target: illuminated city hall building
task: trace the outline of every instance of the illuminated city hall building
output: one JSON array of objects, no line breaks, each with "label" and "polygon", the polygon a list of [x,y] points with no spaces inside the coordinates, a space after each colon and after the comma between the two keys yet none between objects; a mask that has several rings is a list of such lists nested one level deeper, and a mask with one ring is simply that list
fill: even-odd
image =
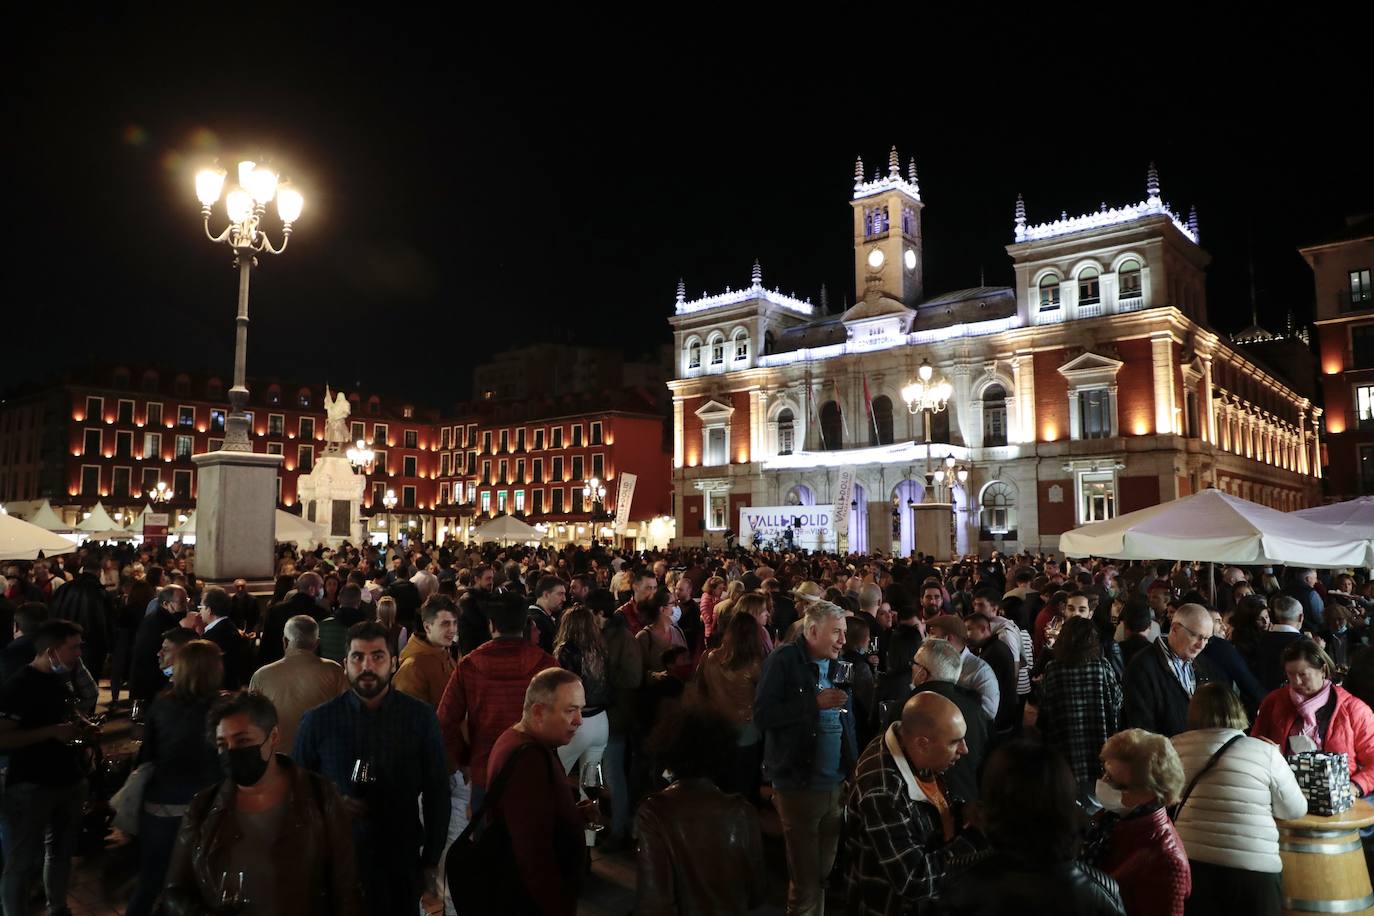
[{"label": "illuminated city hall building", "polygon": [[[1151,165],[1144,201],[1034,225],[1018,198],[1011,245],[1016,287],[981,287],[929,295],[923,284],[922,199],[913,162],[903,171],[895,148],[885,171],[868,176],[858,162],[852,199],[856,304],[837,316],[766,286],[756,263],[749,287],[689,301],[680,282],[672,318],[678,362],[672,382],[676,529],[687,543],[715,543],[740,526],[741,507],[833,506],[842,470],[854,469],[846,535],[818,534],[800,546],[907,554],[930,541],[920,532],[942,504],[949,547],[936,553],[1055,548],[1063,531],[1212,487],[1286,511],[1320,502],[1319,409],[1208,326],[1204,272],[1211,258],[1200,245],[1196,214],[1180,217],[1161,197],[1158,175]],[[925,411],[912,384],[924,375],[939,411]]]}]

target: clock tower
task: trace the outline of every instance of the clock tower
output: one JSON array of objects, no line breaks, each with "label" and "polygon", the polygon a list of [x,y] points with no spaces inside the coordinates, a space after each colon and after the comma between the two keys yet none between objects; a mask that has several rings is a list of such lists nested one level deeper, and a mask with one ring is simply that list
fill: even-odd
[{"label": "clock tower", "polygon": [[862,158],[856,160],[853,198],[856,301],[863,298],[866,290],[874,286],[909,308],[914,308],[923,296],[923,271],[920,215],[922,207],[914,160],[908,160],[906,176],[902,174],[896,146],[890,150],[887,174],[875,173],[871,179],[865,180]]}]

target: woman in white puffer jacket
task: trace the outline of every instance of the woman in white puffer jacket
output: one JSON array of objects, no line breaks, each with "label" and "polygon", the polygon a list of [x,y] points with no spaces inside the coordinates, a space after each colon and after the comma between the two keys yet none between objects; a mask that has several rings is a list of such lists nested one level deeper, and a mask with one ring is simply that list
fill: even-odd
[{"label": "woman in white puffer jacket", "polygon": [[1188,914],[1233,912],[1256,916],[1279,916],[1281,903],[1277,820],[1295,819],[1306,814],[1307,803],[1283,755],[1273,743],[1244,735],[1249,723],[1237,696],[1223,683],[1201,686],[1188,706],[1188,730],[1171,739],[1183,765],[1186,787],[1219,749],[1235,738],[1212,767],[1200,777],[1177,817],[1176,826],[1192,867],[1192,893],[1185,908]]}]

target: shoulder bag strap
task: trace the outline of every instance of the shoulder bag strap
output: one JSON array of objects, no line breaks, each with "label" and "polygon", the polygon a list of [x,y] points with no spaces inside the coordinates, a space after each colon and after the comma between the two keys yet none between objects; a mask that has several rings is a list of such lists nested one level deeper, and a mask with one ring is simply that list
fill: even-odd
[{"label": "shoulder bag strap", "polygon": [[482,823],[488,811],[492,809],[501,796],[517,761],[522,752],[529,748],[534,746],[534,742],[524,742],[515,748],[502,767],[490,784],[490,788],[484,797],[480,806],[474,812],[460,839],[468,837]]},{"label": "shoulder bag strap", "polygon": [[1173,808],[1171,812],[1171,819],[1175,821],[1200,780],[1209,770],[1213,768],[1228,748],[1245,736],[1243,733],[1232,737],[1214,752],[1205,765],[1195,775],[1185,789],[1179,801]]}]

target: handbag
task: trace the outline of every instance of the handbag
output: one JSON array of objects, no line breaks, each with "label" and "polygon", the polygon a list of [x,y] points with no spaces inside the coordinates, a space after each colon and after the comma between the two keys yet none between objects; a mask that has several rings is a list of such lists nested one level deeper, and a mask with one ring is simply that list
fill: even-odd
[{"label": "handbag", "polygon": [[1242,733],[1234,736],[1215,751],[1204,766],[1198,772],[1188,784],[1178,802],[1168,810],[1170,820],[1176,822],[1180,813],[1199,781],[1219,760],[1226,750],[1246,735]]},{"label": "handbag", "polygon": [[114,811],[113,826],[130,836],[136,836],[139,831],[139,824],[146,788],[155,770],[155,764],[146,761],[135,768],[118,791],[110,799],[110,804]]},{"label": "handbag", "polygon": [[525,888],[517,866],[509,832],[503,820],[492,815],[521,753],[533,746],[533,742],[522,744],[516,748],[493,780],[481,804],[462,833],[451,845],[444,864],[448,888],[459,916],[509,916],[536,911],[533,902]]}]

